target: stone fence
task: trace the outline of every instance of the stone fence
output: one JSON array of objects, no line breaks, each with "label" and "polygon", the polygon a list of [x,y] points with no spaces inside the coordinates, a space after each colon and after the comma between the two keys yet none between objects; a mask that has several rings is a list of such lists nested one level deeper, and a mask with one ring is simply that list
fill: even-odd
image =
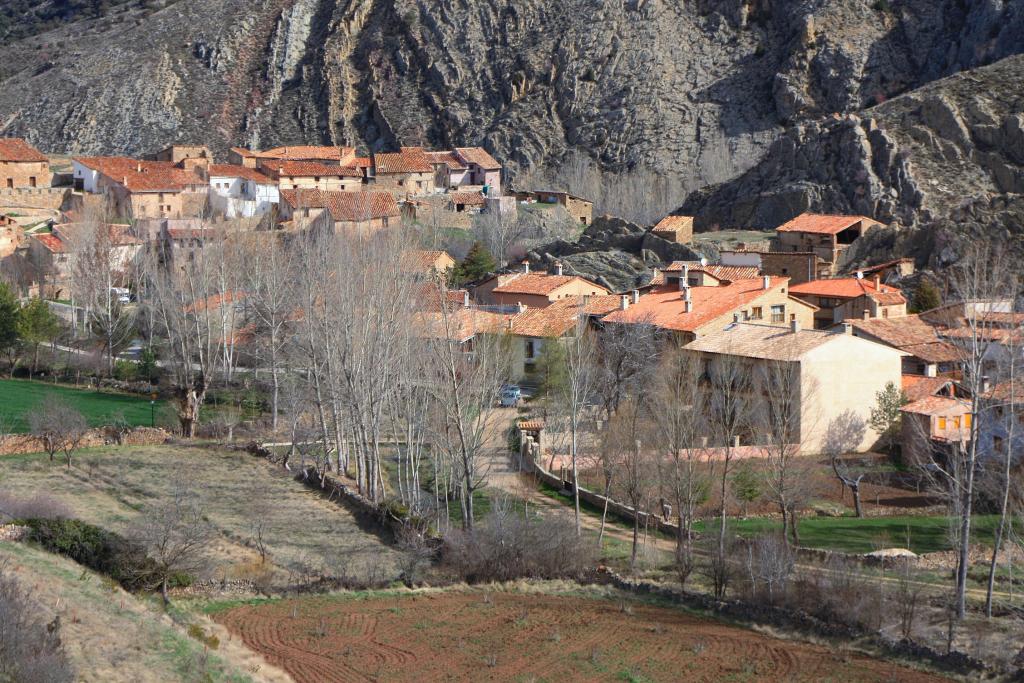
[{"label": "stone fence", "polygon": [[12,209],[23,208],[29,208],[56,211],[62,206],[68,188],[2,188],[0,192],[0,207]]},{"label": "stone fence", "polygon": [[[79,448],[88,448],[114,444],[139,446],[164,444],[170,437],[169,433],[160,428],[138,427],[122,434],[109,427],[89,429],[79,444]],[[10,455],[41,452],[45,450],[41,441],[32,435],[22,434],[0,435],[0,455]]]}]

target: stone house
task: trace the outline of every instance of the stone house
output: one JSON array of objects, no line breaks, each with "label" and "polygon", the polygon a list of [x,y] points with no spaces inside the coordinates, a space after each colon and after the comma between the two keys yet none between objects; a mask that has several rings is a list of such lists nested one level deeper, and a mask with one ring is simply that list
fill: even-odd
[{"label": "stone house", "polygon": [[6,215],[0,213],[0,260],[4,259],[12,255],[24,241],[25,237],[23,229],[12,219]]},{"label": "stone house", "polygon": [[813,280],[831,277],[831,266],[813,252],[779,252],[736,249],[736,250],[720,250],[719,260],[722,265],[756,267],[761,274],[784,277],[789,277],[793,286]]},{"label": "stone house", "polygon": [[[778,368],[789,371],[798,391],[799,433],[792,437],[801,454],[818,454],[823,452],[831,431],[851,417],[864,425],[863,431],[851,436],[850,449],[860,452],[871,448],[879,436],[867,424],[878,393],[890,382],[900,385],[901,353],[895,349],[853,336],[848,329],[830,331],[806,329],[797,324],[782,326],[737,322],[709,332],[683,348],[689,352],[698,354],[706,365],[737,359],[752,382],[748,408],[752,413],[761,410],[767,394],[757,381]],[[756,446],[765,437],[754,430],[744,440]]]},{"label": "stone house", "polygon": [[479,214],[487,207],[487,198],[479,192],[467,191],[456,191],[448,194],[449,203],[447,207],[449,211],[457,213],[464,213]]},{"label": "stone house", "polygon": [[651,232],[655,236],[675,243],[686,244],[692,241],[693,237],[693,217],[689,216],[672,215],[664,218],[653,227]]},{"label": "stone house", "polygon": [[923,464],[928,462],[936,452],[944,452],[957,446],[962,447],[970,440],[972,423],[971,402],[962,398],[938,395],[922,398],[903,406],[900,410],[902,416],[900,437],[903,461],[909,464]]},{"label": "stone house", "polygon": [[423,279],[443,275],[455,267],[456,261],[447,251],[439,250],[410,250],[402,252],[401,265],[402,271],[411,274],[418,279]]},{"label": "stone house", "polygon": [[122,157],[78,157],[72,160],[75,190],[105,195],[115,215],[127,219],[200,217],[207,212],[209,190],[205,167],[188,162],[204,160],[183,160],[188,169],[165,161],[145,161]]},{"label": "stone house", "polygon": [[565,192],[555,191],[522,191],[515,193],[516,200],[525,203],[558,204],[562,206],[573,219],[578,221],[584,225],[590,225],[593,219],[593,202]]},{"label": "stone house", "polygon": [[767,276],[743,279],[714,286],[689,286],[688,279],[679,278],[676,285],[667,285],[656,288],[641,296],[637,290],[621,298],[620,309],[605,317],[604,324],[643,324],[652,325],[674,336],[678,343],[685,344],[719,330],[736,321],[761,323],[782,326],[795,323],[801,328],[811,328],[816,307],[789,295],[789,279]]},{"label": "stone house", "polygon": [[207,164],[212,163],[213,155],[207,146],[203,145],[191,145],[175,144],[169,146],[153,155],[153,160],[168,162],[179,165],[186,160],[204,160]]},{"label": "stone house", "polygon": [[903,363],[903,372],[907,375],[921,375],[929,377],[947,377],[956,374],[961,354],[958,349],[940,336],[940,328],[926,321],[920,315],[912,314],[903,317],[886,319],[878,318],[865,320],[853,318],[846,321],[852,328],[855,336],[887,345],[904,352]]},{"label": "stone house", "polygon": [[364,179],[361,170],[351,167],[312,161],[282,161],[261,159],[258,164],[258,170],[276,182],[280,190],[318,190],[330,192],[343,191],[359,191],[363,189]]},{"label": "stone house", "polygon": [[726,266],[714,264],[710,264],[705,260],[699,261],[675,261],[663,269],[663,281],[657,284],[680,287],[680,281],[685,281],[686,285],[691,287],[714,286],[728,285],[735,281],[758,278],[760,274],[756,268],[739,266]]},{"label": "stone house", "polygon": [[577,276],[563,275],[561,264],[556,264],[555,273],[532,273],[527,263],[523,272],[497,274],[480,283],[473,289],[476,299],[485,304],[508,306],[525,305],[531,308],[544,308],[561,299],[576,296],[597,296],[611,294],[606,288]]},{"label": "stone house", "polygon": [[815,280],[791,286],[790,291],[792,295],[818,307],[815,317],[815,327],[823,329],[853,318],[865,319],[878,318],[900,318],[906,316],[906,300],[898,289],[881,283],[878,276],[871,281],[858,277]]},{"label": "stone house", "polygon": [[228,218],[260,216],[270,212],[280,201],[279,187],[276,181],[257,170],[237,165],[223,165],[211,164],[207,170],[207,177],[210,190],[210,204],[214,211]]},{"label": "stone house", "polygon": [[285,229],[297,229],[306,226],[313,228],[321,227],[337,232],[348,230],[374,231],[397,225],[401,214],[397,203],[390,193],[377,191],[355,192],[325,192],[317,190],[283,190],[281,194],[279,218]]},{"label": "stone house", "polygon": [[467,170],[459,187],[466,185],[488,187],[487,196],[500,195],[502,191],[502,165],[482,147],[458,147],[454,149],[454,153],[465,165]]},{"label": "stone house", "polygon": [[22,138],[0,138],[0,189],[39,188],[47,188],[51,186],[52,178],[48,158]]},{"label": "stone house", "polygon": [[254,169],[258,168],[261,162],[279,161],[303,161],[342,166],[355,166],[356,150],[351,147],[294,145],[273,148],[261,151],[256,151],[240,147],[234,147],[229,150],[228,158],[229,164],[243,166]]},{"label": "stone house", "polygon": [[33,278],[40,296],[57,299],[65,298],[69,296],[73,265],[70,249],[59,237],[50,233],[31,234],[29,241],[28,255],[33,267]]},{"label": "stone house", "polygon": [[846,251],[857,239],[874,227],[880,227],[881,223],[864,216],[828,215],[804,213],[777,228],[778,251],[789,252],[810,252],[818,256],[830,266],[830,274],[835,274],[842,261]]},{"label": "stone house", "polygon": [[435,191],[435,164],[422,147],[402,147],[400,152],[375,153],[371,155],[368,176],[375,185],[375,189],[390,192],[396,199],[431,194]]}]

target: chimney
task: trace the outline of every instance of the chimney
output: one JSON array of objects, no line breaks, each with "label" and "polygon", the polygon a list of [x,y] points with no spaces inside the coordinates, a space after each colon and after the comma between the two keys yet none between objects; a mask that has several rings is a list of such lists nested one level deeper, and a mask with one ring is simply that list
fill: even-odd
[{"label": "chimney", "polygon": [[684,301],[684,307],[683,311],[684,313],[688,313],[692,312],[693,308],[692,300],[691,302],[688,298],[685,300]]},{"label": "chimney", "polygon": [[790,325],[792,333],[796,334],[800,332],[801,328],[799,321],[794,317],[791,321]]},{"label": "chimney", "polygon": [[870,310],[868,309],[864,309],[862,315],[864,320],[869,320],[870,318]]},{"label": "chimney", "polygon": [[467,309],[470,305],[470,295],[467,289],[463,294],[463,306]]},{"label": "chimney", "polygon": [[691,287],[687,287],[682,290],[683,292],[683,297],[684,301],[692,301]]},{"label": "chimney", "polygon": [[530,261],[525,259],[522,261],[523,271],[526,275],[530,273]]},{"label": "chimney", "polygon": [[631,295],[631,304],[637,304],[640,298],[640,294],[638,289],[633,289]]},{"label": "chimney", "polygon": [[680,289],[688,286],[689,278],[689,266],[684,264],[681,274],[680,281]]},{"label": "chimney", "polygon": [[510,332],[513,328],[513,318],[514,317],[510,316],[507,319],[507,328]]},{"label": "chimney", "polygon": [[849,323],[843,323],[843,334],[852,336],[853,332],[853,326]]},{"label": "chimney", "polygon": [[563,268],[562,263],[559,261],[555,263],[556,275],[558,276],[562,276],[563,274]]},{"label": "chimney", "polygon": [[734,313],[733,316],[733,324],[738,324],[740,320],[740,314],[738,313]]},{"label": "chimney", "polygon": [[144,170],[143,169],[141,162],[138,162],[137,165],[137,172],[140,173]]},{"label": "chimney", "polygon": [[520,302],[517,302],[516,306],[517,312],[519,314],[523,313],[527,310],[527,306]]},{"label": "chimney", "polygon": [[876,273],[873,278],[873,282],[875,289],[881,289],[881,275]]},{"label": "chimney", "polygon": [[864,273],[863,272],[858,270],[856,273],[856,278],[861,281],[864,277]]},{"label": "chimney", "polygon": [[620,297],[620,310],[624,311],[628,309],[629,305],[629,297],[624,295]]},{"label": "chimney", "polygon": [[762,277],[762,286],[764,290],[768,290],[770,287],[771,280],[770,276],[766,275]]}]

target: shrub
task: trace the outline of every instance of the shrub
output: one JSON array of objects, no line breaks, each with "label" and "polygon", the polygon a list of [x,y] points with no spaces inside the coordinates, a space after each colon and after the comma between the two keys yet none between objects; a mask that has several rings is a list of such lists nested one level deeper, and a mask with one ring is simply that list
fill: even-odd
[{"label": "shrub", "polygon": [[117,360],[114,365],[114,375],[115,379],[128,382],[135,381],[138,375],[138,369],[135,363],[125,360]]},{"label": "shrub", "polygon": [[443,562],[468,582],[506,581],[521,578],[555,579],[560,578],[580,578],[594,562],[595,547],[576,536],[574,524],[567,515],[548,516],[544,518],[527,515],[499,505],[492,513],[471,532],[452,531],[444,539]]},{"label": "shrub", "polygon": [[65,655],[61,641],[59,616],[47,625],[39,618],[40,610],[30,599],[28,593],[13,576],[0,574],[0,680],[27,683],[60,683],[76,679],[72,666]]},{"label": "shrub", "polygon": [[0,523],[31,518],[52,519],[67,518],[71,517],[71,511],[62,501],[44,494],[37,494],[30,498],[17,497],[9,493],[0,491]]}]

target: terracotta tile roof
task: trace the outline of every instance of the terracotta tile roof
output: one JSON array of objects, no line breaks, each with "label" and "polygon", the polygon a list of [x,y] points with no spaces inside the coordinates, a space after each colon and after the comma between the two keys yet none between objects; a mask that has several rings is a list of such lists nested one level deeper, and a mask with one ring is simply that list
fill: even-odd
[{"label": "terracotta tile roof", "polygon": [[44,234],[32,234],[31,237],[36,240],[52,253],[62,253],[66,251],[66,247],[64,242],[60,238],[52,234],[46,233]]},{"label": "terracotta tile roof", "polygon": [[580,322],[581,317],[599,317],[618,309],[620,297],[612,295],[591,296],[593,297],[575,296],[560,300],[545,308],[529,308],[513,318],[509,332],[516,336],[541,338],[546,337],[561,337],[574,329]]},{"label": "terracotta tile roof", "polygon": [[579,280],[607,292],[605,288],[577,276],[565,275],[551,275],[543,273],[523,273],[491,291],[498,293],[534,295],[546,296],[575,280]]},{"label": "terracotta tile roof", "polygon": [[908,353],[928,363],[954,362],[962,356],[957,348],[940,338],[940,328],[926,322],[919,315],[913,314],[897,318],[879,318],[866,320],[852,319],[845,321],[861,334]]},{"label": "terracotta tile roof", "polygon": [[727,325],[724,329],[716,330],[688,344],[684,348],[694,351],[732,355],[769,360],[794,361],[811,351],[838,338],[845,336],[840,332],[821,330],[802,329],[794,333],[789,326],[771,325],[739,322]]},{"label": "terracotta tile roof", "polygon": [[906,263],[913,263],[913,259],[909,258],[899,258],[880,263],[870,266],[854,269],[848,272],[848,274],[853,275],[858,272],[865,274],[871,274],[876,272],[880,272],[892,267]]},{"label": "terracotta tile roof", "polygon": [[467,206],[486,206],[486,198],[480,192],[453,192],[448,195],[450,200],[454,204],[459,204]]},{"label": "terracotta tile roof", "polygon": [[320,163],[313,161],[269,161],[262,164],[280,176],[293,177],[352,177],[361,178],[362,174],[356,169],[352,167]]},{"label": "terracotta tile roof", "polygon": [[374,154],[372,158],[375,165],[377,174],[424,173],[429,173],[433,171],[433,163],[421,147],[403,147],[400,152],[378,153]]},{"label": "terracotta tile roof", "polygon": [[894,305],[905,304],[906,300],[898,289],[887,285],[880,285],[876,288],[872,280],[852,278],[841,278],[814,280],[794,285],[790,289],[790,293],[796,296],[813,296],[844,299],[854,299],[863,296],[869,296],[883,305]]},{"label": "terracotta tile roof", "polygon": [[463,162],[461,158],[452,151],[440,151],[436,152],[426,152],[427,157],[435,164],[445,164],[449,170],[463,170],[467,169],[467,164]]},{"label": "terracotta tile roof", "polygon": [[48,158],[25,140],[20,138],[0,138],[0,161],[17,162],[43,162],[48,161]]},{"label": "terracotta tile roof", "polygon": [[453,310],[449,309],[446,313],[442,311],[420,311],[413,314],[411,323],[414,333],[422,338],[445,339],[461,342],[467,341],[478,334],[499,333],[507,326],[506,317],[502,314],[461,307]]},{"label": "terracotta tile roof", "polygon": [[932,416],[950,416],[963,415],[970,412],[970,403],[966,400],[940,396],[928,396],[903,406],[900,410],[902,412]]},{"label": "terracotta tile roof", "polygon": [[1019,330],[997,327],[993,327],[983,324],[979,324],[973,327],[963,327],[943,329],[939,334],[945,339],[969,341],[975,339],[982,341],[1004,343],[1013,342],[1020,343],[1024,338],[1024,334]]},{"label": "terracotta tile roof", "polygon": [[102,174],[115,183],[123,185],[127,181],[126,188],[131,192],[179,192],[193,189],[198,190],[207,186],[207,182],[194,170],[185,170],[170,162],[147,161],[133,159],[126,157],[75,157],[75,161]]},{"label": "terracotta tile roof", "polygon": [[416,310],[437,312],[441,310],[442,306],[447,306],[449,311],[460,307],[464,307],[468,291],[463,289],[452,290],[448,289],[439,289],[436,283],[430,282],[414,283],[410,296]]},{"label": "terracotta tile roof", "polygon": [[234,152],[240,156],[244,158],[252,158],[257,155],[252,151],[247,148],[239,147],[231,147],[230,151]]},{"label": "terracotta tile roof", "polygon": [[[638,303],[632,304],[624,311],[616,311],[603,320],[612,323],[652,324],[663,329],[694,333],[705,325],[745,306],[765,294],[762,278],[740,280],[727,285],[712,287],[693,287],[689,289],[692,303],[691,312],[685,312],[683,294],[677,287],[671,286],[657,290],[640,297]],[[769,288],[774,289],[786,285],[790,279],[786,277],[769,277]]]},{"label": "terracotta tile roof", "polygon": [[664,269],[664,273],[680,273],[685,265],[692,271],[698,271],[703,272],[721,281],[732,281],[757,278],[760,274],[759,268],[752,266],[728,266],[709,264],[705,265],[698,261],[674,261]]},{"label": "terracotta tile roof", "polygon": [[864,216],[848,215],[828,215],[808,213],[804,213],[776,228],[778,232],[798,232],[822,234],[837,234],[842,231],[861,221],[876,222],[872,219]]},{"label": "terracotta tile roof", "polygon": [[1024,402],[1024,383],[1020,380],[1010,380],[993,385],[983,398],[997,402],[1019,404]]},{"label": "terracotta tile roof", "polygon": [[539,431],[543,429],[545,425],[544,421],[539,419],[533,420],[525,420],[517,422],[517,427],[523,431]]},{"label": "terracotta tile roof", "polygon": [[281,192],[281,198],[294,208],[322,208],[328,210],[335,221],[358,222],[387,217],[399,217],[400,211],[397,203],[391,193],[374,191],[360,192],[332,192],[316,190],[286,190]]},{"label": "terracotta tile roof", "polygon": [[371,167],[372,163],[370,157],[355,157],[352,162],[348,164],[350,167],[357,168],[367,168]]},{"label": "terracotta tile roof", "polygon": [[356,149],[348,147],[295,145],[297,146],[283,146],[252,153],[252,155],[262,159],[274,159],[300,161],[325,160],[340,160],[354,155]]},{"label": "terracotta tile roof", "polygon": [[936,395],[952,384],[953,380],[945,377],[929,377],[921,375],[913,375],[903,374],[901,383],[903,391],[910,403],[927,397]]},{"label": "terracotta tile roof", "polygon": [[254,169],[238,165],[222,164],[211,164],[208,168],[208,177],[219,177],[240,178],[260,184],[275,184],[275,181],[259,171]]},{"label": "terracotta tile roof", "polygon": [[475,164],[485,170],[500,170],[503,166],[482,147],[464,147],[462,148],[455,148],[454,152],[467,163]]},{"label": "terracotta tile roof", "polygon": [[654,226],[653,231],[658,232],[674,232],[683,229],[692,229],[694,217],[690,216],[671,215],[665,217]]},{"label": "terracotta tile roof", "polygon": [[[142,244],[144,242],[131,232],[131,226],[120,224],[108,224],[106,225],[112,246],[126,246]],[[56,233],[58,233],[65,238],[73,240],[75,233],[88,229],[92,229],[92,227],[81,223],[65,223],[61,224],[55,224],[52,229]]]},{"label": "terracotta tile roof", "polygon": [[[943,363],[956,362],[962,359],[963,355],[955,346],[947,342],[940,341],[916,344],[910,344],[899,347],[895,347],[918,358],[927,363]],[[895,320],[900,320],[903,318],[899,318]]]},{"label": "terracotta tile roof", "polygon": [[448,252],[443,250],[407,250],[402,253],[401,258],[401,265],[403,269],[424,273],[434,270],[439,260],[447,261],[450,260],[454,262],[454,260]]}]

